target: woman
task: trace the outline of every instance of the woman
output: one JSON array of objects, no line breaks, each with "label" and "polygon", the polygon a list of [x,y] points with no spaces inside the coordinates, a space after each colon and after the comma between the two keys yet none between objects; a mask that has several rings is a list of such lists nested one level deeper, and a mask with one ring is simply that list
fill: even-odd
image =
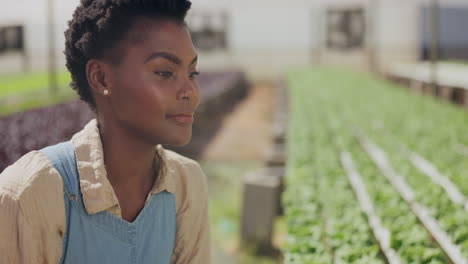
[{"label": "woman", "polygon": [[199,103],[199,88],[195,79],[198,73],[196,69],[197,57],[184,21],[191,4],[188,0],[82,0],[65,32],[67,67],[72,77],[71,85],[97,116],[68,141],[36,151],[29,152],[0,174],[0,263],[210,263],[210,237],[206,178],[198,164],[194,161],[162,148],[161,144],[180,146],[190,141],[194,113]]}]

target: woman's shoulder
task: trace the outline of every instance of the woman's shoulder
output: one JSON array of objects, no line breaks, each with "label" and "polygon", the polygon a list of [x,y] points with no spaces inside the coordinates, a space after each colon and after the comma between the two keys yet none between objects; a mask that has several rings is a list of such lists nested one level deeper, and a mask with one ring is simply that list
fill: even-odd
[{"label": "woman's shoulder", "polygon": [[192,159],[182,155],[174,151],[166,149],[163,149],[166,162],[174,166],[194,167],[198,167],[199,168],[200,166],[198,162]]},{"label": "woman's shoulder", "polygon": [[190,192],[189,189],[193,190],[193,192],[198,193],[201,191],[206,193],[207,187],[207,180],[206,176],[198,162],[190,158],[186,157],[171,150],[164,149],[164,155],[165,165],[168,171],[168,176],[175,180],[176,189],[183,190],[183,192]]},{"label": "woman's shoulder", "polygon": [[165,166],[167,170],[166,178],[166,182],[169,186],[173,186],[173,190],[176,198],[176,213],[184,215],[183,219],[190,226],[200,219],[200,214],[204,214],[208,205],[208,187],[207,178],[198,162],[175,152],[170,150],[164,150],[164,154]]},{"label": "woman's shoulder", "polygon": [[[25,238],[29,242],[24,244],[42,246],[54,250],[55,246],[61,244],[61,235],[65,229],[65,207],[64,203],[62,181],[60,176],[50,163],[47,158],[42,152],[36,151],[31,151],[23,156],[14,163],[5,169],[0,175],[0,233],[5,234],[7,239],[14,241],[18,238]],[[27,235],[20,236],[22,233],[26,233]]]},{"label": "woman's shoulder", "polygon": [[39,196],[47,197],[54,193],[54,189],[57,193],[63,192],[63,183],[60,176],[48,159],[41,151],[33,150],[24,155],[11,165],[6,168],[0,175],[0,200],[3,198],[8,198],[11,200],[26,202],[30,202]]}]

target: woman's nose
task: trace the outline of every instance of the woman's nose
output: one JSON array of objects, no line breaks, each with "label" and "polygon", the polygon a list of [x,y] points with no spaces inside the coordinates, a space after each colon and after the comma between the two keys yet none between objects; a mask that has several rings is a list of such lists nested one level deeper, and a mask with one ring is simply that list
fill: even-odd
[{"label": "woman's nose", "polygon": [[187,77],[188,78],[184,78],[183,85],[182,83],[181,88],[178,94],[178,99],[181,100],[198,100],[199,94],[199,88],[197,82]]}]

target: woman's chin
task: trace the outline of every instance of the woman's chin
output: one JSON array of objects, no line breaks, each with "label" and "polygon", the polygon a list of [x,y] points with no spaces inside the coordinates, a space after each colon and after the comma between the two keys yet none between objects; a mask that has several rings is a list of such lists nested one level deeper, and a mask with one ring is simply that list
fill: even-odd
[{"label": "woman's chin", "polygon": [[166,144],[174,147],[181,147],[185,146],[189,143],[191,139],[191,135],[188,135],[190,136],[175,138],[172,139]]}]

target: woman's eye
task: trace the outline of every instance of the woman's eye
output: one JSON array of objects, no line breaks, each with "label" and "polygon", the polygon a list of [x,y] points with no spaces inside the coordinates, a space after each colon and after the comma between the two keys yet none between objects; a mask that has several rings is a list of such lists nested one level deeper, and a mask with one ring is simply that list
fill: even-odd
[{"label": "woman's eye", "polygon": [[189,78],[193,80],[194,79],[201,73],[197,71],[194,72],[190,72],[189,74]]},{"label": "woman's eye", "polygon": [[168,78],[172,77],[173,75],[173,73],[169,71],[156,71],[155,74],[167,79]]}]

